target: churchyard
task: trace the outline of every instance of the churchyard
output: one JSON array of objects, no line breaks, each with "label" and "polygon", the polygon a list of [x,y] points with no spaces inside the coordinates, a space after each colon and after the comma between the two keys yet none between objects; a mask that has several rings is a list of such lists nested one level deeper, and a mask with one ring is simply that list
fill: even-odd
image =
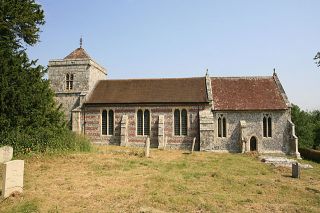
[{"label": "churchyard", "polygon": [[[23,193],[15,195],[0,201],[0,212],[227,212],[320,212],[320,164],[301,160],[312,165],[314,169],[301,169],[301,179],[291,178],[291,168],[277,167],[261,163],[256,154],[221,154],[202,152],[195,152],[191,154],[186,151],[150,149],[150,158],[145,157],[143,148],[125,148],[117,146],[95,147],[95,151],[88,153],[77,153],[62,155],[29,156],[25,157],[24,186]],[[4,181],[1,174],[0,182]]]}]

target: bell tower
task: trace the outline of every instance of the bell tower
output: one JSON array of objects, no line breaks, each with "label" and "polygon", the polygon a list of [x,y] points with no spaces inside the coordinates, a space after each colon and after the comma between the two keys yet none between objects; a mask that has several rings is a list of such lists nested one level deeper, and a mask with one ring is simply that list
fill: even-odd
[{"label": "bell tower", "polygon": [[94,61],[87,53],[82,46],[82,37],[80,40],[80,47],[76,49],[68,55],[63,59],[54,60],[50,60],[48,66],[48,78],[50,82],[52,88],[55,93],[55,98],[58,104],[64,112],[67,120],[68,124],[73,131],[79,131],[80,126],[74,124],[73,119],[74,120],[73,116],[74,112],[78,112],[80,118],[81,107],[86,97],[93,89],[96,83],[100,80],[105,80],[107,75],[107,70]]}]

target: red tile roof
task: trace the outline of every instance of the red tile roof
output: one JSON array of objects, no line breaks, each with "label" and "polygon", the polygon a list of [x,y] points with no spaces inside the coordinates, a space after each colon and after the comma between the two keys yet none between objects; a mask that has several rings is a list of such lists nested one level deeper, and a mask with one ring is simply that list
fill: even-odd
[{"label": "red tile roof", "polygon": [[81,48],[78,48],[72,52],[67,56],[63,59],[90,59],[90,57],[83,48],[79,47]]},{"label": "red tile roof", "polygon": [[217,110],[269,110],[286,109],[288,108],[282,95],[280,89],[275,81],[274,77],[215,77],[211,78],[212,90],[214,109]]},{"label": "red tile roof", "polygon": [[103,80],[99,81],[86,102],[88,104],[102,104],[100,103],[108,104],[112,103],[114,104],[121,103],[119,104],[128,103],[207,103],[205,77],[199,78],[184,78],[150,79],[114,80]]}]

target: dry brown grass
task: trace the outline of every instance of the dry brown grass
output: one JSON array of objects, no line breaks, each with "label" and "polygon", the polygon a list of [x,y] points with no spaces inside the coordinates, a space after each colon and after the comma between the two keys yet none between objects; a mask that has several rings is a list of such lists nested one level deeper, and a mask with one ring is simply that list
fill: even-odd
[{"label": "dry brown grass", "polygon": [[143,149],[125,148],[110,146],[106,147],[100,147],[94,153],[78,154],[73,154],[65,156],[47,156],[27,158],[25,163],[25,188],[22,196],[0,201],[0,212],[137,212],[141,211],[146,212],[219,212],[223,211],[238,212],[320,212],[320,165],[313,163],[314,169],[302,171],[301,179],[294,179],[290,177],[291,170],[286,168],[274,168],[259,162],[255,156],[236,154],[220,154],[199,152],[192,154],[187,154],[182,151],[163,151],[151,149],[151,158],[143,158]]}]

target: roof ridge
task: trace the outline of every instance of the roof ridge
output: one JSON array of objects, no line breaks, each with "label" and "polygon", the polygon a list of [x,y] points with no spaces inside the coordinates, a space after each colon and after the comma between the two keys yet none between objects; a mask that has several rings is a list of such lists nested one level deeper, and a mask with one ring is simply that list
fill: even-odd
[{"label": "roof ridge", "polygon": [[144,80],[176,80],[181,79],[179,80],[186,79],[203,79],[206,77],[187,77],[183,78],[140,78],[124,79],[105,79],[101,81],[129,81]]},{"label": "roof ridge", "polygon": [[272,76],[228,76],[226,77],[212,77],[210,78],[221,79],[271,79],[274,77]]}]

